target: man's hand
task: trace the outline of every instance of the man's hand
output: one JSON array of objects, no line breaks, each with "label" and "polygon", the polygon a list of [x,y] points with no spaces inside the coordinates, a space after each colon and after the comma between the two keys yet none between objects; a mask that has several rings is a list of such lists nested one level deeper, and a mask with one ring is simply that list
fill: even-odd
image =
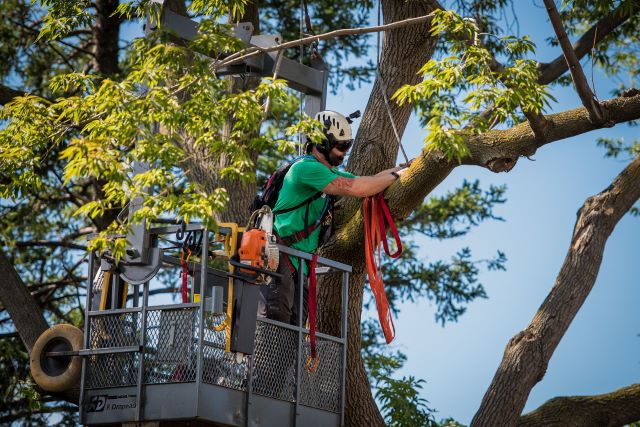
[{"label": "man's hand", "polygon": [[399,166],[399,168],[408,168],[415,159],[416,158],[414,158],[410,160],[406,163],[401,163]]}]

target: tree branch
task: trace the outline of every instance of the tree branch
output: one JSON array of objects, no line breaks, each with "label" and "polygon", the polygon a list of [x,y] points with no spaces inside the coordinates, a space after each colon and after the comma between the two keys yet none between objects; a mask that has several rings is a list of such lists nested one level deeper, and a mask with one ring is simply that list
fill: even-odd
[{"label": "tree branch", "polygon": [[[606,16],[599,21],[586,32],[582,36],[572,47],[576,57],[580,59],[601,41],[619,26],[640,10],[640,3],[634,1],[631,7],[629,7],[629,1],[621,5],[610,14]],[[537,82],[542,85],[548,84],[554,81],[567,71],[569,67],[563,53],[549,63],[538,63],[538,69],[540,72]],[[544,118],[541,114],[532,114],[524,112],[530,124],[532,129],[539,139],[543,140],[547,127]],[[492,56],[490,64],[490,68],[497,73],[501,72],[505,67]],[[488,108],[478,115],[486,119],[494,108]]]},{"label": "tree branch", "polygon": [[375,32],[388,31],[395,29],[426,22],[432,18],[435,14],[431,13],[430,14],[418,17],[406,19],[378,26],[337,30],[275,45],[265,48],[257,47],[253,47],[242,50],[231,55],[221,61],[216,63],[213,68],[215,70],[243,61],[254,56],[270,52],[311,44],[323,40],[335,38],[342,36],[359,35]]},{"label": "tree branch", "polygon": [[[477,136],[468,131],[465,140],[471,153],[470,157],[463,160],[463,164],[481,166],[495,172],[506,172],[512,170],[520,156],[532,156],[541,146],[604,127],[590,122],[588,113],[583,107],[545,116],[549,125],[545,141],[540,143],[527,121],[505,130],[493,130]],[[447,158],[441,151],[425,151],[413,161],[408,171],[394,184],[386,190],[385,194],[394,218],[405,218],[422,203],[426,196],[443,181],[459,163]],[[333,237],[325,246],[330,248],[333,259],[349,259],[350,255],[362,251],[363,242],[360,238],[362,231],[362,215],[357,213],[360,208],[359,200],[345,202],[339,216],[340,226]],[[640,91],[631,90],[624,96],[605,101],[602,103],[608,110],[612,123],[621,123],[640,119]],[[371,146],[367,155],[370,159],[375,155],[377,161],[377,152]],[[377,166],[376,161],[366,162],[358,168],[368,167],[370,162]],[[366,175],[368,171],[355,170],[356,175]],[[351,161],[357,162],[352,153]]]},{"label": "tree branch", "polygon": [[33,247],[47,247],[56,248],[61,247],[86,251],[87,250],[87,246],[77,244],[72,242],[66,241],[57,241],[37,240],[32,241],[22,241],[16,242],[16,246],[20,248]]},{"label": "tree branch", "polygon": [[595,123],[603,123],[607,120],[606,113],[596,99],[587,81],[578,58],[575,53],[562,24],[561,18],[555,5],[554,0],[543,0],[545,4],[551,22],[563,52],[574,82],[576,90],[584,106],[588,110],[591,121]]},{"label": "tree branch", "polygon": [[551,356],[594,285],[601,263],[606,242],[618,222],[640,197],[640,156],[638,156],[619,174],[609,187],[600,193],[587,199],[579,211],[568,252],[552,289],[527,328],[513,337],[507,345],[502,361],[471,423],[472,427],[516,424],[533,386],[543,378]]},{"label": "tree branch", "polygon": [[[531,128],[535,135],[537,140],[541,143],[546,140],[546,134],[549,124],[544,115],[538,111],[538,113],[522,108],[522,104],[520,104],[521,109],[526,118],[529,123]],[[504,72],[504,65],[493,56],[492,55],[489,64],[489,69],[499,76]],[[486,120],[492,111],[494,111],[494,108],[488,108],[479,115]],[[511,86],[503,81],[504,86],[510,87]],[[494,128],[494,125],[490,126]]]},{"label": "tree branch", "polygon": [[[582,36],[572,47],[578,60],[588,53],[591,49],[606,37],[619,26],[640,10],[640,3],[634,1],[630,10],[628,1],[622,4],[610,14],[600,20],[586,32]],[[569,69],[564,55],[560,55],[552,61],[548,63],[540,63],[538,67],[541,73],[537,83],[544,84],[548,84],[554,81]]]},{"label": "tree branch", "polygon": [[28,291],[26,287],[12,265],[2,252],[0,252],[0,300],[6,309],[27,350],[30,352],[37,338],[49,327],[39,307]]},{"label": "tree branch", "polygon": [[471,136],[466,140],[471,152],[471,157],[464,160],[463,163],[485,167],[495,172],[501,172],[511,170],[520,156],[532,156],[537,149],[549,143],[561,140],[608,126],[639,119],[640,115],[640,95],[635,91],[630,91],[627,95],[605,101],[601,104],[609,111],[609,122],[605,124],[596,124],[591,121],[587,110],[583,107],[545,116],[548,128],[545,133],[545,141],[539,141],[532,130],[529,123],[525,122],[506,130],[493,130],[477,136]]},{"label": "tree branch", "polygon": [[68,405],[50,406],[44,406],[40,408],[36,409],[31,408],[19,410],[20,406],[16,405],[11,405],[18,409],[17,411],[11,413],[8,415],[0,417],[0,423],[5,424],[12,424],[12,422],[33,414],[53,414],[63,412],[77,412],[77,406]]},{"label": "tree branch", "polygon": [[0,84],[0,105],[6,105],[14,99],[20,96],[25,96],[27,93],[17,90],[8,87]]},{"label": "tree branch", "polygon": [[598,427],[603,426],[620,427],[640,420],[640,384],[633,384],[610,393],[590,396],[557,397],[548,401],[534,411],[520,417],[517,427],[534,427],[538,426],[553,427],[577,426],[584,427]]}]

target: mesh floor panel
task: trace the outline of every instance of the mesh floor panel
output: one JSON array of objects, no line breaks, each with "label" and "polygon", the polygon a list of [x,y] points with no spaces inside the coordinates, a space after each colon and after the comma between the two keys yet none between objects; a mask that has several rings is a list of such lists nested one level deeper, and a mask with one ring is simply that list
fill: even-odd
[{"label": "mesh floor panel", "polygon": [[139,353],[118,353],[114,354],[94,355],[87,357],[87,375],[85,381],[85,387],[91,389],[112,387],[131,386],[137,384],[138,373],[138,369],[140,357]]},{"label": "mesh floor panel", "polygon": [[219,327],[225,319],[225,315],[205,313],[205,321],[203,357],[203,382],[221,386],[238,390],[246,390],[247,365],[246,356],[239,361],[236,360],[235,354],[231,353],[225,351],[227,330],[224,328],[218,332],[214,328]]},{"label": "mesh floor panel", "polygon": [[298,335],[295,331],[269,323],[258,321],[256,331],[256,337],[253,367],[253,380],[252,385],[254,393],[282,400],[295,402],[295,366],[297,362],[298,344]]},{"label": "mesh floor panel", "polygon": [[[87,360],[87,376],[85,382],[87,388],[99,388],[135,385],[137,381],[139,361],[139,353],[118,353],[89,356]],[[89,349],[123,347],[139,345],[139,340],[141,324],[140,319],[140,313],[130,313],[99,315],[90,317]]]},{"label": "mesh floor panel", "polygon": [[[300,404],[339,413],[340,407],[341,381],[343,360],[342,353],[342,345],[332,341],[316,337],[316,352],[319,359],[317,370],[312,373],[303,367],[301,374]],[[302,362],[305,363],[310,355],[310,344],[307,340],[307,335],[302,348],[303,353]]]},{"label": "mesh floor panel", "polygon": [[147,310],[147,326],[145,342],[144,368],[144,383],[153,384],[183,382],[193,382],[196,378],[197,363],[198,317],[198,309],[194,307],[163,310]]},{"label": "mesh floor panel", "polygon": [[[196,381],[199,331],[199,307],[165,309],[157,308],[148,310],[145,338],[143,383],[158,384]],[[258,319],[256,327],[255,350],[253,358],[252,387],[254,393],[284,401],[295,402],[296,382],[296,366],[298,354],[298,331]],[[300,404],[339,413],[343,360],[343,345],[320,337],[316,339],[319,362],[317,371],[311,374],[303,367],[310,353],[309,336],[304,334],[302,346],[302,364],[300,390]],[[227,329],[215,330],[224,320],[226,316],[206,313],[204,318],[202,373],[203,382],[246,392],[249,372],[247,356],[237,360],[236,355],[225,351]],[[140,354],[133,352],[88,356],[87,361],[87,376],[84,383],[87,388],[99,388],[129,386],[137,384]],[[90,316],[89,347],[93,349],[123,347],[139,345],[141,333],[141,313],[125,313]]]}]

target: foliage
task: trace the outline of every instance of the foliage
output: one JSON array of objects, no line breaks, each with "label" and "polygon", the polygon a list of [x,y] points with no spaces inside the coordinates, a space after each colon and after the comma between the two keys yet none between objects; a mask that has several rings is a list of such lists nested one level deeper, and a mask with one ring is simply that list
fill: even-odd
[{"label": "foliage", "polygon": [[[0,378],[0,388],[1,392],[0,405],[0,424],[7,425],[40,426],[45,427],[53,424],[52,415],[55,413],[56,425],[67,426],[73,426],[78,425],[77,409],[69,405],[57,406],[49,400],[43,400],[35,388],[35,384],[28,379],[28,354],[20,344],[18,337],[11,337],[0,340],[0,371],[4,373]],[[19,425],[18,420],[22,421]]]},{"label": "foliage", "polygon": [[[525,54],[533,52],[535,45],[526,37],[505,36],[500,39],[505,49],[514,60],[511,65],[499,67],[492,65],[493,56],[490,50],[478,42],[477,35],[480,30],[473,20],[464,18],[452,11],[439,10],[435,12],[431,32],[447,40],[449,56],[439,60],[431,59],[422,68],[419,73],[425,78],[416,85],[404,85],[397,90],[393,97],[400,105],[407,103],[415,104],[422,122],[428,132],[425,141],[427,150],[441,150],[450,158],[460,161],[470,154],[464,142],[465,134],[482,132],[498,124],[519,122],[517,111],[519,107],[528,112],[539,113],[552,97],[545,88],[537,83],[538,72],[535,60],[524,59]],[[479,115],[484,110],[490,111],[486,118]],[[458,98],[464,103],[465,107],[459,105]]]},{"label": "foliage", "polygon": [[[54,155],[64,162],[63,185],[72,184],[88,178],[100,183],[99,191],[103,197],[83,203],[74,213],[94,218],[104,216],[107,211],[123,209],[134,198],[141,198],[143,207],[133,216],[133,222],[155,218],[168,213],[189,220],[197,218],[214,228],[216,215],[224,208],[227,196],[223,188],[206,189],[189,178],[188,158],[200,149],[215,157],[223,153],[232,160],[228,166],[219,171],[219,178],[251,179],[255,170],[248,154],[251,149],[259,152],[278,144],[284,151],[291,148],[287,143],[256,135],[264,116],[265,100],[275,105],[288,97],[282,81],[266,79],[254,90],[230,94],[226,90],[226,83],[210,71],[210,59],[190,53],[189,49],[167,43],[167,38],[162,37],[136,40],[131,55],[130,73],[120,81],[102,79],[82,73],[63,74],[53,78],[48,88],[55,94],[74,93],[51,102],[31,95],[19,98],[0,111],[0,120],[8,120],[6,128],[0,132],[4,178],[0,190],[2,197],[17,200],[27,192],[40,189],[43,185],[39,170]],[[201,23],[200,36],[192,42],[193,49],[219,54],[240,48],[238,40],[228,35],[228,27],[209,21]],[[90,248],[101,250],[110,249],[117,258],[124,250],[124,238],[108,239],[112,235],[124,235],[129,224],[114,222],[91,242]],[[223,140],[222,129],[227,117],[234,117],[234,123],[230,134]],[[133,170],[136,163],[149,165],[148,171],[134,175]],[[292,131],[305,126],[313,126],[302,120]],[[184,188],[181,192],[172,191],[178,187]]]}]

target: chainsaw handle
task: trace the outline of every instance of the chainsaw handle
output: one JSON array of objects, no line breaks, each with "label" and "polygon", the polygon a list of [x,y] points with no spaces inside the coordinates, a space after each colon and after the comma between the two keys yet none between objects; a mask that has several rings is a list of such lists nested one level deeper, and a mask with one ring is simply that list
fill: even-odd
[{"label": "chainsaw handle", "polygon": [[233,259],[229,259],[228,262],[231,265],[242,269],[249,270],[268,275],[280,279],[284,276],[282,274],[269,270],[264,269],[257,267],[241,263]]}]

